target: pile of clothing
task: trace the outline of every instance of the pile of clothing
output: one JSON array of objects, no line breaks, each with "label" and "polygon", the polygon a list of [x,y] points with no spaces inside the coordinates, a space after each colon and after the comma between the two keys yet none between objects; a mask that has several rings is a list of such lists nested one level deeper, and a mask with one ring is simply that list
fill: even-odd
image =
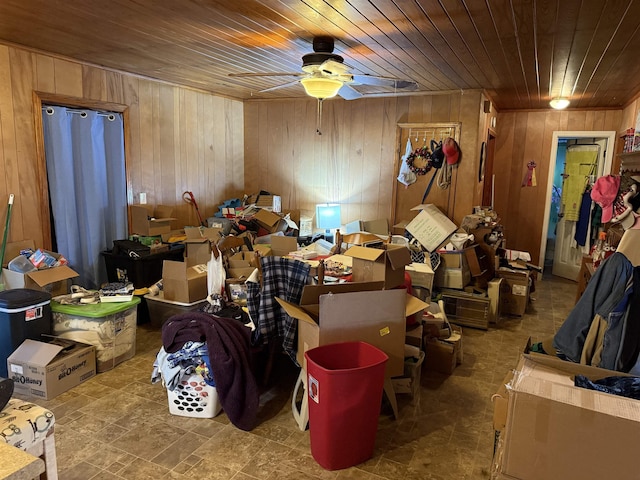
[{"label": "pile of clothing", "polygon": [[151,379],[153,384],[163,379],[169,390],[175,389],[183,375],[200,373],[208,385],[215,386],[221,404],[231,423],[242,430],[249,431],[254,428],[259,404],[259,391],[251,365],[250,330],[240,321],[200,311],[194,311],[172,316],[162,326],[162,346],[157,354]]}]

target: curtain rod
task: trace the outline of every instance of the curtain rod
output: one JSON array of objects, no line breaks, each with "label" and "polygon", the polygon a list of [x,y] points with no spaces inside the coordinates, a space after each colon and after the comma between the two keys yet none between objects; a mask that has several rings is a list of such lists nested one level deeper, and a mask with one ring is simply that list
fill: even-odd
[{"label": "curtain rod", "polygon": [[[95,111],[99,117],[100,116],[107,117],[109,121],[114,121],[116,117],[114,113],[110,112]],[[87,114],[85,110],[78,110],[67,107],[67,113],[76,114],[80,114],[81,118],[86,118]],[[43,106],[42,109],[44,111],[49,115],[53,115],[55,110],[53,106]]]}]

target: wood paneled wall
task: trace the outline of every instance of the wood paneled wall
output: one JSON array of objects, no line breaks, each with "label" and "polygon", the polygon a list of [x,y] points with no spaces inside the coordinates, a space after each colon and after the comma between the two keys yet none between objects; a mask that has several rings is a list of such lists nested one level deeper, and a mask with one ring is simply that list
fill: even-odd
[{"label": "wood paneled wall", "polygon": [[[454,174],[451,188],[455,195],[430,194],[427,202],[436,204],[458,223],[470,212],[482,188],[476,184],[481,131],[481,91],[466,91],[451,94],[393,97],[349,101],[334,99],[324,101],[320,136],[316,134],[316,101],[311,99],[258,101],[245,101],[245,187],[248,192],[266,191],[282,196],[283,208],[313,212],[316,203],[338,202],[342,204],[342,222],[392,217],[393,192],[398,172],[396,167],[398,157],[404,153],[404,147],[396,144],[397,123],[462,122],[460,146],[464,156]],[[424,184],[414,184],[405,191],[401,184],[398,189],[398,195],[417,193],[418,204],[424,190]],[[407,220],[416,213],[406,212]]]},{"label": "wood paneled wall", "polygon": [[[49,99],[60,98],[79,105],[98,105],[102,102],[120,106],[126,117],[125,133],[129,203],[136,203],[141,192],[147,193],[147,203],[175,205],[176,226],[197,225],[197,217],[193,208],[182,200],[182,192],[193,191],[203,217],[212,216],[222,200],[243,195],[244,177],[243,149],[244,141],[243,108],[242,102],[170,85],[9,46],[0,45],[0,168],[5,181],[0,184],[0,204],[12,193],[16,195],[8,240],[33,239],[38,246],[50,247],[46,215],[41,206],[40,197],[46,198],[46,183],[38,157],[37,132],[40,112],[35,112],[34,91]],[[0,211],[4,217],[4,206]]]},{"label": "wood paneled wall", "polygon": [[[622,110],[570,111],[529,111],[497,113],[497,135],[494,165],[495,183],[495,210],[501,218],[504,226],[507,248],[530,252],[534,264],[539,264],[540,244],[544,219],[550,158],[552,146],[552,136],[554,131],[619,131],[622,120]],[[536,169],[537,187],[522,187],[521,183],[527,170],[526,164],[531,161],[535,161],[537,165]]]}]

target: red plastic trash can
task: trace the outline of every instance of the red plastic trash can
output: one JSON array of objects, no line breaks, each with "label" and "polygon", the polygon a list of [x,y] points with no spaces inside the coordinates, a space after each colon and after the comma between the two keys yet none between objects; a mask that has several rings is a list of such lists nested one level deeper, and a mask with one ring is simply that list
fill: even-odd
[{"label": "red plastic trash can", "polygon": [[345,342],[325,345],[311,349],[306,352],[308,382],[307,387],[311,452],[315,460],[325,469],[332,470],[347,468],[364,462],[373,455],[383,392],[385,367],[388,357],[383,351],[365,342]]}]

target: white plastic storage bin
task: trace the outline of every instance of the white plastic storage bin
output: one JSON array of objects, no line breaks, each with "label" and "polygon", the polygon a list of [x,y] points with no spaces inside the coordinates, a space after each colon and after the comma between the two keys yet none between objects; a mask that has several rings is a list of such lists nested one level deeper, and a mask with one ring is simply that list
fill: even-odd
[{"label": "white plastic storage bin", "polygon": [[171,316],[197,310],[206,304],[206,299],[190,303],[185,303],[167,300],[164,297],[164,292],[160,291],[158,295],[155,296],[150,294],[145,295],[144,298],[148,307],[150,323],[154,327],[161,327]]},{"label": "white plastic storage bin", "polygon": [[96,372],[104,372],[133,357],[135,353],[137,318],[137,305],[141,302],[137,296],[130,301],[72,305],[51,301],[53,331],[55,335],[80,342],[94,345],[96,349]]},{"label": "white plastic storage bin", "polygon": [[199,374],[194,374],[189,376],[184,376],[173,392],[167,388],[169,408],[170,413],[174,415],[202,418],[212,418],[219,414],[222,408],[217,392],[215,387],[209,386]]}]

